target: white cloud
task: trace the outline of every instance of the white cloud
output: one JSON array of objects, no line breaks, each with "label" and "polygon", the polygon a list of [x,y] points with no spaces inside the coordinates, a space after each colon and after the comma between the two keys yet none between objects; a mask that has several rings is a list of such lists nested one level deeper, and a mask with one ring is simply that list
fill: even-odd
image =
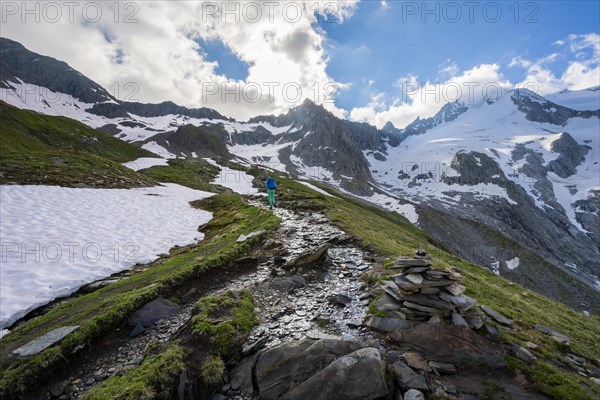
[{"label": "white cloud", "polygon": [[[425,118],[433,116],[444,104],[458,99],[466,103],[479,102],[484,96],[493,98],[499,93],[514,87],[525,87],[543,95],[557,92],[564,89],[577,90],[600,85],[600,35],[592,33],[584,35],[570,35],[563,40],[556,40],[553,45],[559,47],[559,51],[535,60],[529,60],[519,56],[513,57],[507,67],[519,67],[525,69],[525,78],[519,82],[510,82],[503,75],[499,64],[481,64],[461,73],[456,63],[448,59],[439,66],[438,74],[445,79],[440,82],[419,82],[416,75],[407,75],[399,78],[393,86],[400,89],[389,104],[381,100],[385,95],[379,94],[371,99],[367,106],[354,108],[349,114],[352,120],[368,122],[381,128],[389,120],[397,127],[404,127],[418,117]],[[557,60],[568,60],[566,67],[558,77],[550,68]]]},{"label": "white cloud", "polygon": [[428,82],[417,83],[417,76],[411,75],[400,78],[395,85],[401,87],[402,97],[394,99],[391,106],[380,100],[384,97],[381,93],[372,99],[368,106],[354,109],[349,113],[352,120],[369,122],[380,128],[390,120],[396,127],[401,128],[407,125],[418,117],[425,118],[435,115],[444,104],[457,100],[467,103],[473,103],[482,101],[483,97],[495,97],[497,92],[510,87],[510,83],[502,77],[499,64],[482,64],[442,82]]},{"label": "white cloud", "polygon": [[[113,2],[80,2],[74,9],[75,20],[70,23],[68,9],[63,7],[61,19],[57,22],[42,21],[33,24],[33,19],[22,24],[20,14],[3,17],[2,35],[18,41],[33,51],[62,60],[108,89],[134,82],[140,87],[135,98],[127,99],[153,103],[168,100],[191,107],[211,107],[227,115],[242,119],[259,114],[283,112],[308,97],[318,102],[323,101],[333,85],[343,88],[343,83],[336,82],[326,71],[328,61],[323,47],[324,33],[315,27],[315,11],[330,20],[342,22],[354,13],[358,0],[312,1],[305,0],[280,2],[271,9],[265,2],[163,1],[120,3],[119,15],[116,23]],[[241,60],[249,64],[247,80],[233,81],[217,72],[218,64],[209,60],[198,44],[199,37],[205,40],[220,40]],[[83,21],[83,11],[88,3],[102,4],[102,16],[98,22]],[[342,117],[345,112],[326,102],[325,107]],[[86,15],[94,17],[94,7],[88,7]],[[127,15],[138,21],[131,23],[123,22]],[[237,96],[224,90],[238,87]],[[257,87],[263,96],[256,102]],[[127,93],[122,90],[119,97],[123,98]],[[206,96],[208,92],[216,89],[216,93]],[[220,8],[227,3],[228,9]],[[135,4],[127,9],[126,4]]]},{"label": "white cloud", "polygon": [[[553,93],[564,89],[577,90],[600,85],[600,66],[599,62],[600,52],[600,35],[593,33],[582,35],[570,35],[563,40],[557,40],[552,44],[562,49],[559,53],[554,53],[534,61],[525,60],[519,57],[515,57],[508,66],[511,67],[516,65],[526,69],[527,75],[518,85],[534,84],[538,88],[537,92],[542,95]],[[550,65],[559,59],[568,59],[567,68],[558,76],[550,69]]]}]

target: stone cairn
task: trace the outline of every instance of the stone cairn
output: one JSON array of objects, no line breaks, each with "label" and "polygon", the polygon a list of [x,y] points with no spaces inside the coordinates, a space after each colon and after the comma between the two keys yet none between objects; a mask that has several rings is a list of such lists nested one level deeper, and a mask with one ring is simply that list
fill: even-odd
[{"label": "stone cairn", "polygon": [[464,277],[456,270],[444,271],[432,269],[430,262],[431,256],[427,255],[424,250],[419,249],[414,257],[399,257],[394,265],[388,269],[399,272],[381,284],[383,295],[375,304],[376,309],[384,313],[387,317],[372,316],[367,322],[367,326],[380,331],[389,332],[399,329],[406,329],[428,320],[435,319],[449,318],[454,325],[465,326],[475,329],[481,328],[484,324],[480,313],[473,309],[476,304],[475,300],[464,294],[465,287],[460,284]]}]

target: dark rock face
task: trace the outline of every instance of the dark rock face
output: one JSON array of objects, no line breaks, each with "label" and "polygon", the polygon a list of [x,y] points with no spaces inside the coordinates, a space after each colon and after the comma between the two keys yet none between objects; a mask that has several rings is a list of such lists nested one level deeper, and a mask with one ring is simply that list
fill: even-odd
[{"label": "dark rock face", "polygon": [[585,160],[585,156],[591,148],[586,145],[580,145],[567,133],[563,133],[560,138],[552,142],[551,147],[552,151],[560,154],[558,158],[549,162],[548,165],[548,171],[552,171],[562,178],[566,178],[576,173],[576,168]]},{"label": "dark rock face", "polygon": [[[385,380],[385,364],[378,350],[363,345],[354,341],[333,339],[305,340],[286,342],[256,355],[252,358],[241,363],[232,373],[232,385],[246,391],[252,389],[247,377],[253,375],[258,398],[265,399],[348,399],[352,398],[375,399],[388,395],[388,390]],[[252,396],[252,392],[244,394]]]},{"label": "dark rock face", "polygon": [[528,120],[536,122],[549,123],[562,126],[570,119],[574,117],[589,118],[594,117],[600,117],[600,110],[592,111],[578,111],[553,103],[538,95],[526,89],[519,89],[513,91],[511,98],[514,104],[517,105],[519,111],[525,113]]},{"label": "dark rock face", "polygon": [[221,125],[197,126],[189,124],[180,127],[174,131],[162,133],[153,136],[144,142],[155,142],[164,147],[174,154],[184,154],[191,157],[193,152],[199,157],[219,157],[227,159],[232,157],[227,148],[225,139],[227,135]]}]

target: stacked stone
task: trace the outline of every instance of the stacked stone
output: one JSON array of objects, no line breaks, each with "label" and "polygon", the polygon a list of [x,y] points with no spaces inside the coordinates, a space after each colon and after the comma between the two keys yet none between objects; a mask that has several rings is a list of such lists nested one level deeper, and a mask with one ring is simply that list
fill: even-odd
[{"label": "stacked stone", "polygon": [[382,297],[374,304],[378,310],[386,314],[389,318],[373,317],[366,324],[376,330],[390,331],[412,327],[423,321],[433,318],[447,318],[452,320],[453,324],[467,326],[473,329],[478,329],[482,327],[483,323],[480,313],[472,309],[476,304],[475,300],[464,294],[465,287],[459,283],[464,279],[457,271],[442,271],[433,269],[430,263],[431,257],[425,254],[424,250],[417,250],[415,257],[399,257],[394,266],[389,268],[399,272],[389,280],[382,283],[381,288],[384,292]]}]

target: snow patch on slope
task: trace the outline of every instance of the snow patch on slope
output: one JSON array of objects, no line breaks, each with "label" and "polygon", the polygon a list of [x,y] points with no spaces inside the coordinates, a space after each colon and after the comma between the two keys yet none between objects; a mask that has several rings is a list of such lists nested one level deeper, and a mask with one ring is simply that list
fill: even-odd
[{"label": "snow patch on slope", "polygon": [[191,207],[189,202],[214,195],[173,184],[155,187],[132,189],[78,189],[53,186],[15,185],[2,185],[0,192],[0,206],[3,249],[0,272],[0,329],[7,327],[30,311],[59,297],[69,295],[84,285],[130,268],[139,263],[149,263],[175,246],[189,245],[205,237],[196,230],[213,217],[211,213]]},{"label": "snow patch on slope", "polygon": [[168,160],[163,158],[142,157],[132,161],[123,163],[124,166],[133,170],[137,172],[138,171],[156,166],[168,166]]}]

